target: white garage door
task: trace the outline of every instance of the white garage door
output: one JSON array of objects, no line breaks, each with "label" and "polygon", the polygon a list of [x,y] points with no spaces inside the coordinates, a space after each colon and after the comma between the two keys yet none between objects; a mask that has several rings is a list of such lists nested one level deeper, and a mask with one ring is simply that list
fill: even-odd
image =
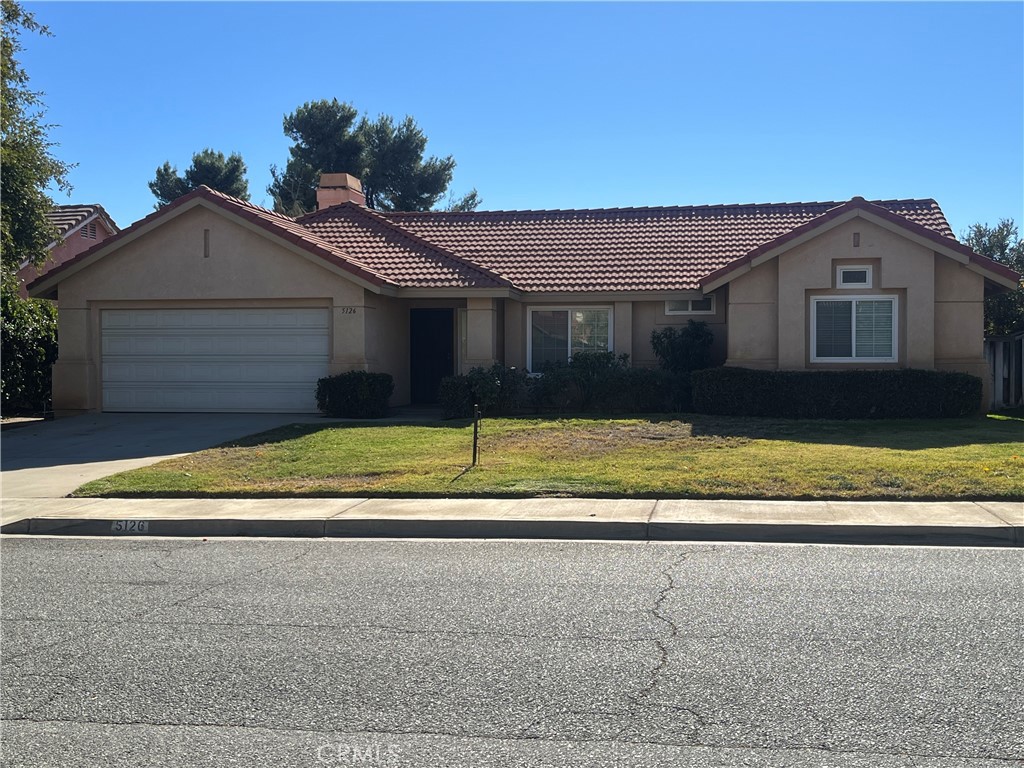
[{"label": "white garage door", "polygon": [[103,410],[108,411],[315,412],[316,379],[327,375],[329,351],[329,310],[317,308],[270,308],[262,309],[193,309],[105,310],[101,312]]}]

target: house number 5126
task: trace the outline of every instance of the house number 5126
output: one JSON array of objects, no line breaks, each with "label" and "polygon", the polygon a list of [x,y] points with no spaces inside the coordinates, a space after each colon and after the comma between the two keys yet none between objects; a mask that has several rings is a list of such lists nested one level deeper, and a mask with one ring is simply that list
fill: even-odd
[{"label": "house number 5126", "polygon": [[343,314],[355,314],[356,312],[355,307],[338,307],[336,309],[338,313]]}]

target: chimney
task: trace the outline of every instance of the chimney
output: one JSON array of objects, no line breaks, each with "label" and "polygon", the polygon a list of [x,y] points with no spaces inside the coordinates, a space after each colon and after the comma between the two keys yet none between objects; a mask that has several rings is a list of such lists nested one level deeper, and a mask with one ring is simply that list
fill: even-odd
[{"label": "chimney", "polygon": [[320,178],[319,186],[317,190],[317,210],[351,201],[359,205],[365,205],[365,199],[359,179],[347,173],[323,173]]}]

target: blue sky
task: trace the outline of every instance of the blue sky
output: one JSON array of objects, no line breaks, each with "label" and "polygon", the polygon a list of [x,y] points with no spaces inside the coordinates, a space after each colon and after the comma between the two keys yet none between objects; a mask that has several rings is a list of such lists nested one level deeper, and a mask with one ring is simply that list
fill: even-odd
[{"label": "blue sky", "polygon": [[253,202],[268,205],[269,166],[286,162],[288,142],[281,129],[282,116],[308,100],[337,97],[370,114],[414,115],[429,138],[428,153],[456,157],[455,193],[477,187],[486,209],[599,207],[915,197],[936,198],[958,234],[973,222],[1011,217],[1024,224],[1024,3],[630,3],[418,3],[28,3],[24,5],[53,30],[53,39],[26,36],[21,57],[35,89],[44,91],[57,156],[75,164],[72,198],[57,194],[56,202],[101,202],[122,227],[149,213],[155,202],[146,184],[166,159],[183,171],[199,148],[240,152],[247,163]]}]

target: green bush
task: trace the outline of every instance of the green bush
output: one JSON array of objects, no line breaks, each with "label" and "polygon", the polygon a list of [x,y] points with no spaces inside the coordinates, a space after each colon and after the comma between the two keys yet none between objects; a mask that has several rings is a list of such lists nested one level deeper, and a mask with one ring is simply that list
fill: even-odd
[{"label": "green bush", "polygon": [[472,416],[472,410],[474,402],[474,397],[471,383],[467,375],[456,375],[443,378],[440,383],[438,398],[445,419],[468,418]]},{"label": "green bush", "polygon": [[44,300],[21,299],[14,284],[3,287],[0,317],[0,337],[2,345],[0,352],[0,401],[4,412],[21,411],[39,412],[49,410],[51,399],[51,367],[57,357],[57,313],[53,303]]},{"label": "green bush", "polygon": [[674,411],[693,411],[691,375],[693,371],[705,369],[711,366],[711,348],[714,338],[706,323],[689,320],[686,327],[680,329],[669,327],[652,331],[650,337],[652,348],[659,362],[659,367],[669,375],[669,408]]},{"label": "green bush", "polygon": [[525,370],[496,363],[488,368],[474,367],[467,374],[447,377],[442,380],[439,395],[439,401],[446,419],[471,417],[474,403],[479,405],[482,413],[493,415],[510,415],[523,411],[528,403],[528,377]]},{"label": "green bush", "polygon": [[973,415],[981,408],[982,380],[966,373],[913,369],[828,371],[770,371],[721,366],[692,373],[694,407],[697,412],[718,415],[837,419],[945,418]]},{"label": "green bush", "polygon": [[387,415],[388,401],[394,390],[394,383],[390,374],[353,371],[333,376],[323,378],[318,381],[316,395],[318,408],[328,416],[346,418],[380,418]]}]

